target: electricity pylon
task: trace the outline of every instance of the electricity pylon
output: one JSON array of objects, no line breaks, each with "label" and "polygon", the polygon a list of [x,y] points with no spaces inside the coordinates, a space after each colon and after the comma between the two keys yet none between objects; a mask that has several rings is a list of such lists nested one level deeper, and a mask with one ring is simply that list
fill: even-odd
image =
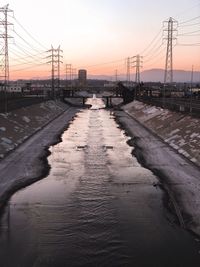
[{"label": "electricity pylon", "polygon": [[[178,22],[171,17],[170,17],[168,21],[164,21],[163,23],[164,29],[164,40],[167,40],[167,47],[166,56],[165,69],[164,80],[164,84],[171,83],[169,84],[173,83],[173,40],[174,42],[177,38],[176,39],[178,24]],[[166,34],[167,32],[167,36]]]},{"label": "electricity pylon", "polygon": [[8,43],[8,39],[11,38],[12,38],[8,33],[8,26],[14,25],[12,23],[8,22],[8,13],[13,11],[9,9],[9,5],[7,5],[1,8],[0,9],[0,30],[1,28],[0,34],[0,38],[3,39],[2,47],[0,49],[0,77],[2,81],[5,95],[5,113],[7,113],[7,91],[9,83],[9,62]]},{"label": "electricity pylon", "polygon": [[141,60],[143,57],[139,55],[137,55],[131,58],[134,59],[132,62],[133,65],[131,66],[134,67],[136,70],[135,79],[135,83],[138,84],[140,84],[140,70],[142,67],[142,65],[143,61]]},{"label": "electricity pylon", "polygon": [[77,74],[77,69],[76,68],[72,68],[72,75],[71,73],[72,77],[72,82],[74,83],[75,78],[76,80]]},{"label": "electricity pylon", "polygon": [[60,64],[64,62],[60,61],[62,60],[60,59],[64,57],[60,54],[63,53],[63,50],[60,49],[60,44],[57,50],[57,89],[60,95]]},{"label": "electricity pylon", "polygon": [[140,70],[142,67],[142,63],[144,62],[140,59],[144,58],[138,54],[138,55],[132,57],[133,61],[130,63],[134,64],[131,66],[136,69],[135,78],[135,82],[137,86],[135,89],[134,95],[135,93],[135,99],[138,94],[140,98]]},{"label": "electricity pylon", "polygon": [[115,81],[117,84],[118,80],[118,70],[116,68],[115,73]]},{"label": "electricity pylon", "polygon": [[67,88],[69,85],[71,88],[72,80],[72,64],[66,64],[66,84]]},{"label": "electricity pylon", "polygon": [[53,46],[51,46],[51,49],[46,52],[51,53],[47,58],[50,58],[50,61],[46,62],[50,64],[51,64],[51,69],[52,83],[51,96],[54,100],[56,96],[56,92],[58,92],[60,95],[60,64],[64,62],[61,61],[62,56],[63,57],[61,54],[63,52],[60,48],[60,46],[56,49],[53,48]]}]

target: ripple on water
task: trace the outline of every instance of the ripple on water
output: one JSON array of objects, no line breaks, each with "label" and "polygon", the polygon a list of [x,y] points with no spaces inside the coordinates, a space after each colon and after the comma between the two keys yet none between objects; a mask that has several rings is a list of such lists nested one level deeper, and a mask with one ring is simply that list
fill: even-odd
[{"label": "ripple on water", "polygon": [[4,215],[1,219],[0,253],[1,263],[8,267],[27,267],[31,266],[38,267],[79,267],[92,267],[96,266],[107,267],[134,267],[157,266],[168,267],[177,266],[186,267],[196,267],[200,265],[197,242],[186,232],[175,226],[168,213],[163,206],[163,192],[157,187],[153,186],[158,180],[150,171],[141,167],[136,158],[131,155],[132,149],[127,144],[128,139],[118,127],[109,112],[100,108],[104,107],[104,102],[94,97],[87,102],[93,105],[93,110],[82,110],[62,136],[62,142],[50,148],[51,154],[48,159],[51,166],[50,174],[44,179],[20,191],[14,195],[5,210]]}]

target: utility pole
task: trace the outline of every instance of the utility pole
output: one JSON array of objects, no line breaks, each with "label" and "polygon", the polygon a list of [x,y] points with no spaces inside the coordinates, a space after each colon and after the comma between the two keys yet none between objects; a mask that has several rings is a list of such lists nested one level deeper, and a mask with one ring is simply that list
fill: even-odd
[{"label": "utility pole", "polygon": [[193,83],[193,79],[194,71],[194,67],[192,64],[191,77],[190,92],[190,112],[192,112],[192,104],[193,90],[192,91]]},{"label": "utility pole", "polygon": [[76,79],[77,75],[77,71],[76,68],[72,68],[71,76],[72,78],[72,82]]},{"label": "utility pole", "polygon": [[60,61],[62,60],[60,59],[64,57],[60,54],[63,53],[63,50],[60,49],[60,44],[57,50],[57,73],[58,71],[57,76],[57,87],[59,88],[57,88],[59,95],[61,95],[60,88],[60,64],[64,62]]},{"label": "utility pole", "polygon": [[51,52],[50,50],[51,54],[51,62],[52,70],[51,68],[52,78],[52,87],[51,96],[54,100],[55,96],[55,62],[54,49],[52,45],[51,48]]},{"label": "utility pole", "polygon": [[[167,40],[167,48],[166,55],[165,68],[164,81],[164,85],[166,85],[168,83],[172,84],[173,82],[173,41],[177,39],[176,36],[177,34],[178,22],[171,17],[170,17],[168,21],[164,21],[163,23],[164,29],[164,40]],[[167,32],[167,37],[166,35]]]},{"label": "utility pole", "polygon": [[[60,48],[60,46],[56,49],[53,48],[53,46],[51,46],[51,49],[46,52],[50,53],[50,55],[46,58],[50,58],[50,61],[46,62],[51,64],[51,77],[52,75],[51,98],[54,99],[55,99],[56,95],[56,90],[60,95],[60,63],[64,63],[61,60],[62,56],[61,53],[63,52]],[[56,80],[57,82],[57,87],[56,84]]]},{"label": "utility pole", "polygon": [[131,67],[130,62],[130,58],[129,56],[126,60],[126,61],[127,75],[126,73],[127,77],[127,85],[129,89],[130,86],[130,71]]},{"label": "utility pole", "polygon": [[2,30],[0,34],[0,38],[3,39],[3,43],[1,48],[0,51],[0,77],[3,81],[4,86],[5,102],[5,113],[7,113],[7,92],[9,84],[9,62],[8,43],[8,39],[13,37],[8,35],[8,26],[14,25],[8,22],[8,13],[13,11],[9,9],[9,5],[7,3],[7,5],[1,8],[0,9],[0,29],[2,29]]},{"label": "utility pole", "polygon": [[72,64],[66,64],[66,85],[68,88],[69,84],[71,87],[72,79]]},{"label": "utility pole", "polygon": [[193,84],[194,70],[194,66],[192,64],[191,77],[191,89],[192,91]]},{"label": "utility pole", "polygon": [[115,73],[115,80],[117,84],[118,78],[118,70],[116,68]]}]

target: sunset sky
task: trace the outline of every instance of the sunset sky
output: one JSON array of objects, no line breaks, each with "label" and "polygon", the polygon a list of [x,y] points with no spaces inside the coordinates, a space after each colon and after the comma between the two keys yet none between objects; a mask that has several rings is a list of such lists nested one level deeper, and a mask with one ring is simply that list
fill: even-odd
[{"label": "sunset sky", "polygon": [[200,47],[195,45],[200,43],[200,0],[154,0],[152,1],[144,0],[59,0],[55,1],[41,0],[10,0],[9,2],[5,1],[1,1],[1,7],[8,3],[10,8],[14,11],[15,20],[10,12],[9,21],[14,24],[14,28],[10,27],[10,35],[14,37],[10,42],[9,46],[10,64],[10,74],[11,78],[38,77],[47,77],[50,73],[50,66],[44,64],[48,55],[45,50],[50,49],[52,44],[56,49],[60,44],[63,51],[63,75],[64,73],[64,64],[71,63],[75,69],[86,68],[90,74],[109,75],[114,75],[115,69],[118,69],[118,73],[125,73],[125,58],[140,54],[144,56],[143,61],[143,69],[160,68],[164,68],[165,62],[166,44],[162,43],[162,22],[172,17],[180,23],[178,30],[178,44],[192,44],[192,46],[181,46],[177,45],[174,49],[174,69],[181,69],[190,70],[193,64],[195,70],[200,70]]}]

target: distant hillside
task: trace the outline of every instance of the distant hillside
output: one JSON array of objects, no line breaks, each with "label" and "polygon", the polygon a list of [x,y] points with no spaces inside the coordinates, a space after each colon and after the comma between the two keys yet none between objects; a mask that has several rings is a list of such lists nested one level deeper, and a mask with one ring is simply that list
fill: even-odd
[{"label": "distant hillside", "polygon": [[[162,69],[150,69],[152,70],[147,70],[142,72],[141,75],[141,80],[146,81],[159,81],[163,82],[164,78],[164,70]],[[175,76],[173,77],[175,82],[190,82],[191,80],[191,71],[179,70],[174,70],[173,75]],[[194,72],[193,75],[193,81],[196,82],[200,82],[200,72]]]},{"label": "distant hillside", "polygon": [[[141,81],[148,82],[163,82],[164,80],[164,70],[162,69],[149,69],[151,70],[146,70],[141,72]],[[191,71],[179,70],[174,70],[174,82],[185,82],[190,83],[191,81]],[[95,80],[114,81],[115,81],[115,76],[109,75],[90,75],[89,69],[88,71],[88,79]],[[194,71],[193,76],[193,82],[196,83],[200,83],[200,71]],[[40,82],[44,79],[44,82],[49,82],[51,78],[47,77],[42,77],[39,79],[33,78],[32,80]],[[118,75],[118,80],[122,81],[126,80],[126,73]],[[135,80],[135,76],[133,72],[135,70],[132,70],[131,76],[131,80],[133,81]],[[65,75],[61,75],[61,79],[65,80],[66,79]],[[26,82],[26,80],[18,80],[22,82]],[[30,81],[30,80],[31,79],[27,80]]]},{"label": "distant hillside", "polygon": [[[164,80],[164,70],[162,69],[149,69],[151,70],[146,70],[141,72],[141,81],[148,82],[163,82]],[[174,70],[174,82],[190,82],[191,80],[191,71],[179,70]],[[114,75],[113,77],[106,75],[89,75],[88,73],[89,78],[93,79],[108,80],[113,80],[114,82]],[[194,71],[193,76],[193,82],[200,83],[200,72]],[[119,80],[126,80],[126,75],[124,74],[118,77]],[[131,79],[134,81],[135,78],[133,73],[133,75],[131,75]]]},{"label": "distant hillside", "polygon": [[88,79],[97,80],[102,80],[109,81],[115,78],[113,77],[115,76],[112,77],[108,75],[90,75],[88,72]]}]

